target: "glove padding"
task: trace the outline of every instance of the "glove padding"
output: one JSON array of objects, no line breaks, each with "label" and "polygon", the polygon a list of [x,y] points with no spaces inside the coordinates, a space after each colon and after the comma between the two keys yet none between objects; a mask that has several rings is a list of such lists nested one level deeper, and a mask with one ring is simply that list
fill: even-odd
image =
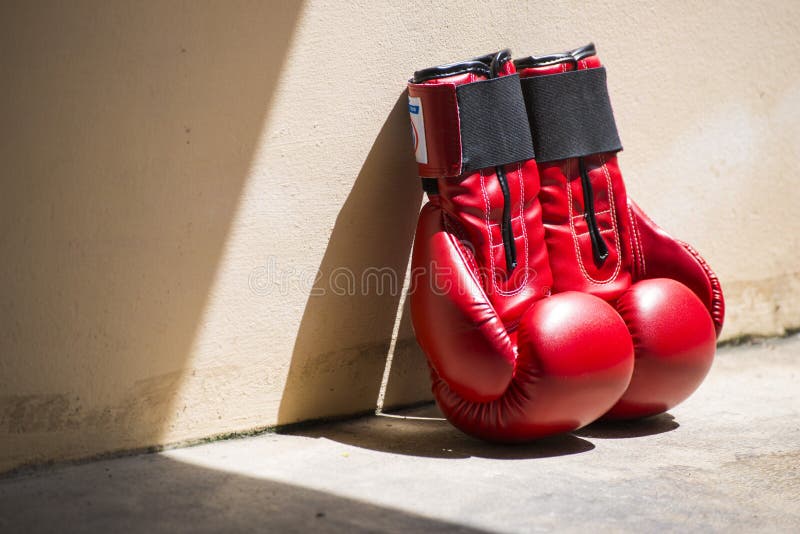
[{"label": "glove padding", "polygon": [[472,266],[476,265],[469,248],[444,226],[447,216],[434,200],[422,209],[416,234],[412,262],[412,273],[417,273],[410,295],[412,319],[416,336],[430,363],[434,395],[443,413],[452,424],[466,433],[485,440],[506,442],[523,441],[574,430],[594,421],[610,408],[625,391],[633,369],[633,347],[625,323],[612,307],[597,297],[577,292],[569,292],[535,300],[523,315],[515,329],[509,332],[497,314]]},{"label": "glove padding", "polygon": [[[715,350],[715,339],[721,330],[724,314],[724,303],[719,282],[705,261],[689,246],[670,237],[651,221],[628,199],[615,152],[621,148],[610,112],[603,73],[601,88],[598,76],[575,75],[579,72],[602,67],[591,45],[567,53],[521,59],[516,62],[521,75],[537,154],[570,154],[562,159],[538,159],[542,188],[540,196],[546,241],[552,267],[555,292],[578,291],[598,296],[615,306],[628,327],[635,348],[635,366],[631,383],[620,401],[606,414],[606,418],[636,418],[662,413],[685,399],[700,385],[710,368]],[[600,112],[590,108],[581,110],[585,117],[563,110],[573,137],[558,131],[559,107],[563,101],[599,102]],[[553,80],[565,87],[572,87],[579,97],[576,101],[563,93],[552,99],[548,83]],[[604,152],[580,151],[580,147],[617,147]],[[604,135],[592,137],[592,128],[602,130]],[[544,81],[531,79],[548,75]]]},{"label": "glove padding", "polygon": [[[416,72],[408,88],[419,171],[430,200],[420,213],[412,256],[410,302],[414,332],[430,363],[434,396],[448,420],[464,432],[489,441],[522,441],[573,430],[594,421],[615,404],[628,385],[633,367],[633,346],[625,323],[613,307],[596,296],[575,292],[550,296],[553,279],[544,237],[539,199],[539,178],[529,136],[520,158],[519,134],[530,135],[518,81],[496,83],[497,77],[514,75],[514,67],[508,56],[502,53]],[[468,167],[476,160],[493,164],[476,170]],[[480,96],[487,87],[498,96],[481,100]],[[521,119],[525,131],[507,130]]]}]

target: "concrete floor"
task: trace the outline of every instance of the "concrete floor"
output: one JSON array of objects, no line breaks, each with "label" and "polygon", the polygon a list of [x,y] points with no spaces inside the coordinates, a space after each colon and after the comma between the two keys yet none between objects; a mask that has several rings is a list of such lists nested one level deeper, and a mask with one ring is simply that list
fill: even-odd
[{"label": "concrete floor", "polygon": [[380,416],[309,428],[289,434],[270,434],[153,454],[47,469],[0,481],[0,532],[206,532],[251,531],[290,532],[317,530],[473,532],[600,531],[669,531],[800,532],[800,336],[722,349],[708,380],[691,399],[670,413],[636,424],[594,425],[570,435],[523,446],[490,446],[464,436],[440,419],[434,407],[419,408],[399,416]]}]

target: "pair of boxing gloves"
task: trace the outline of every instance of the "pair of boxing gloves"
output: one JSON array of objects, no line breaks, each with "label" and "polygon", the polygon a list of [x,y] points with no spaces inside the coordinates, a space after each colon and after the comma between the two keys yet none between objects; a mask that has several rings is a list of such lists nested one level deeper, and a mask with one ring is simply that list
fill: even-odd
[{"label": "pair of boxing gloves", "polygon": [[409,107],[418,169],[428,201],[420,213],[412,255],[410,302],[414,332],[429,362],[435,399],[449,422],[466,433],[489,441],[524,441],[574,430],[599,419],[634,419],[662,413],[687,398],[700,385],[711,366],[724,316],[724,303],[719,281],[702,257],[690,246],[666,234],[628,198],[616,155],[621,148],[606,87],[606,74],[592,44],[566,53],[512,60],[508,50],[466,61],[417,71],[408,85]]}]

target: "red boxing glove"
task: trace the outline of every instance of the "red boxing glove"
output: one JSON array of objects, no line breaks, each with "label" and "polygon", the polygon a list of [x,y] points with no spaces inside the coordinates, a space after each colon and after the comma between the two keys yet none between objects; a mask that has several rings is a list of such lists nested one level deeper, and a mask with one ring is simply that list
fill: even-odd
[{"label": "red boxing glove", "polygon": [[606,414],[606,418],[637,418],[664,412],[687,398],[700,385],[711,366],[724,315],[724,303],[718,279],[697,252],[687,244],[673,239],[642,213],[628,198],[615,153],[621,149],[606,88],[605,72],[592,44],[567,53],[521,59],[515,62],[520,74],[542,185],[540,196],[547,247],[554,275],[554,292],[575,291],[595,295],[613,304],[627,324],[635,346],[635,367],[631,383],[620,401]]},{"label": "red boxing glove", "polygon": [[491,441],[522,441],[573,430],[596,420],[616,403],[628,385],[633,367],[633,347],[625,323],[611,306],[598,297],[576,291],[550,296],[553,278],[546,245],[539,196],[539,179],[520,84],[507,50],[476,59],[418,71],[409,83],[409,104],[419,172],[429,199],[420,214],[412,257],[411,312],[415,334],[430,363],[434,395],[447,420],[466,433]]}]

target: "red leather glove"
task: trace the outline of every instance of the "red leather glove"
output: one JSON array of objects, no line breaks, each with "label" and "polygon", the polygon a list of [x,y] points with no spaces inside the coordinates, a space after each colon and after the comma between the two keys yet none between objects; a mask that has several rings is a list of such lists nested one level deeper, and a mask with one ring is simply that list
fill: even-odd
[{"label": "red leather glove", "polygon": [[633,349],[629,333],[618,313],[602,299],[583,292],[565,292],[549,297],[553,281],[542,225],[537,166],[533,160],[527,119],[518,80],[507,51],[469,61],[418,71],[409,83],[409,104],[419,170],[429,200],[420,213],[412,257],[410,300],[414,331],[430,363],[434,397],[448,420],[464,432],[490,441],[521,441],[573,430],[594,421],[614,405],[628,386],[633,365]]},{"label": "red leather glove", "polygon": [[521,77],[542,185],[540,196],[547,246],[554,275],[554,292],[577,291],[597,296],[615,305],[631,333],[635,349],[635,367],[631,383],[620,401],[606,414],[606,418],[636,418],[664,412],[687,398],[701,384],[713,361],[716,337],[722,328],[724,305],[719,281],[701,256],[692,247],[669,236],[641,212],[627,197],[623,178],[617,163],[616,152],[621,149],[605,86],[605,74],[592,44],[567,53],[520,59],[515,62]]}]

